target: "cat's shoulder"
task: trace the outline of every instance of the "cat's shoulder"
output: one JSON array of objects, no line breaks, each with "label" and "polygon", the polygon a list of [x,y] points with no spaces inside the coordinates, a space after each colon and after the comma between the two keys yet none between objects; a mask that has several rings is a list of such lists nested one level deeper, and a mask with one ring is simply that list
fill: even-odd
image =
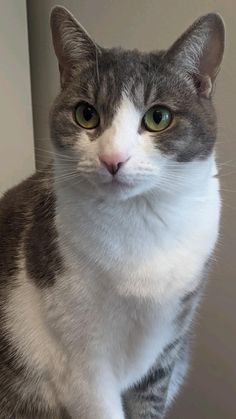
[{"label": "cat's shoulder", "polygon": [[[55,211],[55,196],[53,190],[52,184],[51,167],[46,170],[38,172],[6,192],[0,200],[0,278],[9,278],[17,273],[20,252],[24,254],[25,258],[30,260],[34,259],[31,254],[34,250],[34,254],[41,256],[42,254],[46,255],[46,251],[50,254],[49,244],[53,241],[49,237],[55,237],[56,235],[52,220],[54,219]],[[40,248],[41,241],[43,243]]]},{"label": "cat's shoulder", "polygon": [[47,170],[35,173],[15,186],[6,191],[0,199],[0,226],[5,223],[6,220],[10,218],[13,222],[12,216],[19,218],[23,218],[26,214],[22,211],[26,211],[35,206],[40,199],[45,198],[50,194],[52,194],[52,178],[51,167],[48,167]]}]

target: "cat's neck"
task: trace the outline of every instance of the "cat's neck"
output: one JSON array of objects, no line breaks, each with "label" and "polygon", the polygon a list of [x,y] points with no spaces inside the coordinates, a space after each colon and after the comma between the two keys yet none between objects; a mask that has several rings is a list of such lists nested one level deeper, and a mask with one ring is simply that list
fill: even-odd
[{"label": "cat's neck", "polygon": [[148,207],[151,213],[153,209],[158,209],[160,213],[164,210],[166,215],[167,207],[171,208],[189,204],[194,205],[203,200],[208,199],[212,188],[212,184],[219,185],[215,178],[217,171],[214,155],[204,161],[188,163],[182,168],[183,172],[182,176],[179,170],[176,176],[176,183],[171,179],[168,186],[163,188],[158,187],[142,194],[125,199],[113,196],[112,192],[107,194],[100,194],[98,188],[88,182],[79,179],[77,183],[69,180],[64,182],[57,182],[57,176],[60,175],[60,168],[55,167],[54,174],[55,177],[54,188],[57,200],[57,208],[58,212],[61,216],[70,217],[71,224],[76,228],[75,221],[78,216],[83,218],[87,216],[89,218],[91,213],[96,214],[96,218],[103,217],[107,217],[124,216],[124,222],[128,211],[137,211],[137,216],[142,214],[142,209],[148,212]]}]

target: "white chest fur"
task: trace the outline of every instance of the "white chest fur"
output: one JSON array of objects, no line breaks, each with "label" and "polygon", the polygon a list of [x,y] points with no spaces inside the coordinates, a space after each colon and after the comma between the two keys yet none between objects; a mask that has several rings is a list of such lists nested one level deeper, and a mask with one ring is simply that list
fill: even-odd
[{"label": "white chest fur", "polygon": [[[68,271],[58,282],[56,294],[55,289],[52,297],[54,301],[51,320],[60,332],[72,354],[85,366],[86,362],[104,370],[111,368],[121,390],[132,384],[146,372],[163,348],[170,340],[173,333],[173,320],[176,314],[176,306],[178,298],[196,286],[203,267],[213,249],[217,238],[220,206],[217,179],[211,178],[204,194],[191,194],[186,197],[176,197],[176,201],[170,204],[167,200],[153,202],[139,198],[130,202],[112,203],[81,200],[77,202],[77,198],[64,195],[62,200],[58,199],[58,208],[57,223],[62,251],[68,266]],[[65,203],[67,199],[72,203],[69,208]],[[63,298],[63,305],[56,303]]]}]

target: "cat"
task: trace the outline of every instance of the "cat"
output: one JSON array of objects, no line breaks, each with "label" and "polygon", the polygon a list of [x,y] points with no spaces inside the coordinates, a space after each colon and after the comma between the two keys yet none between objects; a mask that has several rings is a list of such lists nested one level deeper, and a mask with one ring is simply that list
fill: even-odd
[{"label": "cat", "polygon": [[37,419],[155,419],[165,418],[187,374],[192,324],[206,279],[206,271],[217,241],[221,204],[214,149],[217,127],[212,95],[224,52],[224,25],[220,15],[211,13],[200,18],[166,51],[146,52],[102,48],[96,44],[68,10],[57,5],[51,12],[51,25],[54,48],[59,63],[61,90],[50,112],[50,125],[54,159],[46,168],[5,193],[0,204],[0,419]]}]

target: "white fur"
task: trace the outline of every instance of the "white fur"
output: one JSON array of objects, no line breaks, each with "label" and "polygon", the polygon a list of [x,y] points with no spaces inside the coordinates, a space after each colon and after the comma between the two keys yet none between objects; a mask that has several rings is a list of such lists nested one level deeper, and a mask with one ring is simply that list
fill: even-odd
[{"label": "white fur", "polygon": [[[111,127],[95,142],[90,142],[85,133],[77,146],[78,158],[77,169],[79,175],[77,181],[55,182],[57,197],[57,226],[61,251],[67,268],[67,272],[59,277],[55,286],[45,292],[43,315],[47,319],[48,329],[54,331],[60,353],[64,354],[66,362],[57,355],[52,366],[52,377],[57,398],[66,405],[73,418],[93,419],[96,410],[96,419],[124,419],[120,395],[145,374],[174,335],[175,329],[173,321],[177,314],[177,299],[197,286],[205,263],[212,252],[217,238],[220,207],[218,180],[213,177],[216,171],[213,155],[208,160],[183,164],[177,164],[162,156],[154,147],[151,134],[138,134],[138,128],[141,117],[128,99],[124,98]],[[113,184],[111,176],[99,162],[98,153],[103,151],[111,153],[120,152],[130,154],[131,158],[118,172],[118,179],[126,184],[122,186]],[[60,175],[61,168],[58,162],[55,169],[56,177]],[[54,374],[56,364],[62,374]],[[15,322],[16,326],[20,332],[19,322]]]}]

